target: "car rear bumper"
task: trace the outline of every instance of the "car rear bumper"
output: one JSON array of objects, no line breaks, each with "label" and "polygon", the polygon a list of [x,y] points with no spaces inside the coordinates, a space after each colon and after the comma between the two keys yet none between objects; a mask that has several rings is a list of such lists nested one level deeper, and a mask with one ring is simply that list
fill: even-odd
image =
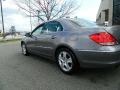
[{"label": "car rear bumper", "polygon": [[107,52],[103,51],[105,52],[101,51],[86,51],[76,50],[76,53],[75,51],[78,60],[80,63],[81,67],[94,68],[101,68],[114,66],[118,66],[120,63],[120,51],[109,52],[105,51]]}]

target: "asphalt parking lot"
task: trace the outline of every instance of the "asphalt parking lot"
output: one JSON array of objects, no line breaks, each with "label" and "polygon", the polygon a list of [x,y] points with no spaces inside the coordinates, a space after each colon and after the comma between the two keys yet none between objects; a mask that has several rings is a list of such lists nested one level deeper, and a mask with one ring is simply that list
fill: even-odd
[{"label": "asphalt parking lot", "polygon": [[54,62],[46,59],[44,59],[38,56],[33,55],[27,56],[22,55],[21,53],[20,42],[11,42],[9,43],[0,43],[0,90],[120,90],[120,67],[116,69],[108,68],[110,69],[84,69],[80,70],[77,74],[69,76],[62,73],[58,68]]}]

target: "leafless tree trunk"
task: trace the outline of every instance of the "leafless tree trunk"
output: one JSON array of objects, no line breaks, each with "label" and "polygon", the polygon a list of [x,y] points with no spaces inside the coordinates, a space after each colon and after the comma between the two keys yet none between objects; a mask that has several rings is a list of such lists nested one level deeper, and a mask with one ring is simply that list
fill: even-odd
[{"label": "leafless tree trunk", "polygon": [[[38,17],[42,22],[58,18],[62,18],[67,16],[71,14],[77,9],[80,7],[80,4],[78,4],[74,1],[76,0],[16,0],[16,3],[20,9],[22,9],[27,16],[30,16],[29,13],[31,13],[31,18],[32,17]],[[30,2],[30,6],[29,4]]]}]

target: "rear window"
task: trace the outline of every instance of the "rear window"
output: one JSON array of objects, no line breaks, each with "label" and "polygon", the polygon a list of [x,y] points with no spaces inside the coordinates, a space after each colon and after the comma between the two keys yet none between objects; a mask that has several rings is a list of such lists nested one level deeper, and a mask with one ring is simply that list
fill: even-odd
[{"label": "rear window", "polygon": [[99,26],[95,23],[94,22],[82,19],[73,19],[75,20],[70,20],[71,23],[78,26],[83,27],[97,27]]}]

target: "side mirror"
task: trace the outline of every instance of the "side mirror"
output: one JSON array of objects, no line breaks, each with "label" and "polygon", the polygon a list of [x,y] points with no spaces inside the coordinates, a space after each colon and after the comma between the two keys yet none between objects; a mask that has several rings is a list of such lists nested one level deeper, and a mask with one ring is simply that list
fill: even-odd
[{"label": "side mirror", "polygon": [[31,33],[29,32],[30,33],[26,33],[25,36],[27,37],[31,37]]}]

